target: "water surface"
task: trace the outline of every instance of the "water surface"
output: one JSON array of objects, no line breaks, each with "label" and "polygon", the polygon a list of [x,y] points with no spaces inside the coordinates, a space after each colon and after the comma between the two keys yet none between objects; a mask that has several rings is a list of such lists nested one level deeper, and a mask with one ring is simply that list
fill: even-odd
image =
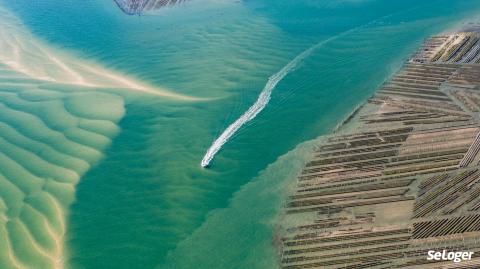
[{"label": "water surface", "polygon": [[[275,243],[276,217],[283,205],[285,192],[292,183],[314,143],[300,144],[329,132],[376,90],[427,37],[453,26],[479,11],[480,3],[474,0],[448,1],[313,0],[199,1],[139,16],[125,16],[111,1],[97,0],[80,1],[68,0],[2,2],[19,17],[35,36],[53,46],[143,82],[181,94],[212,99],[207,101],[183,101],[136,93],[121,94],[125,104],[125,115],[119,122],[120,131],[104,154],[104,158],[80,180],[75,193],[75,202],[69,211],[66,244],[69,266],[73,268],[277,268]],[[255,119],[247,124],[222,148],[209,169],[202,169],[199,162],[214,139],[254,103],[269,77],[305,50],[332,37],[336,37],[317,48],[274,88],[270,103]]]}]

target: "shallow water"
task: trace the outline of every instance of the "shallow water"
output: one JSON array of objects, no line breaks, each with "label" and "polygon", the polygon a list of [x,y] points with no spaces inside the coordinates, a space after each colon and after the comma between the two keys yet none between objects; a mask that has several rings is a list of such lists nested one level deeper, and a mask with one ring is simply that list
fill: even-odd
[{"label": "shallow water", "polygon": [[[402,62],[430,35],[444,30],[479,11],[480,5],[477,1],[423,1],[383,1],[323,0],[194,1],[186,5],[138,16],[127,16],[121,13],[112,2],[100,0],[74,1],[49,0],[34,3],[30,1],[0,2],[14,13],[36,37],[52,48],[59,48],[73,59],[81,59],[116,74],[128,74],[129,79],[180,94],[210,99],[201,101],[181,100],[123,90],[118,92],[112,84],[107,92],[121,99],[121,103],[104,106],[100,96],[61,103],[69,110],[84,102],[102,108],[93,113],[97,119],[113,108],[126,112],[116,117],[120,131],[108,149],[100,151],[103,157],[97,166],[81,168],[86,172],[62,203],[65,207],[66,235],[63,239],[67,267],[78,268],[276,268],[275,219],[283,204],[285,191],[292,183],[314,143],[298,145],[330,131],[356,107],[369,97],[379,85],[401,66]],[[274,88],[270,102],[257,117],[245,125],[225,144],[208,169],[201,169],[200,161],[213,140],[253,104],[270,77],[303,51],[328,39],[332,40],[319,46]],[[87,89],[49,82],[47,88],[62,93]],[[105,145],[83,134],[75,134],[76,139],[95,148]],[[35,114],[45,113],[19,103],[17,108]],[[54,119],[56,124],[72,122],[72,119]],[[41,98],[51,100],[51,90]],[[101,124],[89,128],[101,130]]]}]

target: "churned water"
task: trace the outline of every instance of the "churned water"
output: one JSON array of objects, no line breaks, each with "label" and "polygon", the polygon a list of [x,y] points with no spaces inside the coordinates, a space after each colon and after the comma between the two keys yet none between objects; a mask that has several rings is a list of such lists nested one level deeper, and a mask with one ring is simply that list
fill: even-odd
[{"label": "churned water", "polygon": [[[63,104],[68,109],[83,101],[101,111],[86,118],[96,119],[110,108],[123,112],[112,120],[118,127],[108,148],[98,147],[102,157],[88,168],[75,185],[71,200],[64,202],[66,235],[58,238],[63,242],[64,266],[68,268],[121,268],[262,269],[277,268],[276,243],[277,216],[281,213],[288,190],[315,143],[314,139],[333,130],[354,108],[366,100],[415,51],[425,38],[450,28],[480,12],[480,3],[475,0],[446,1],[388,0],[193,0],[185,4],[138,16],[126,16],[110,0],[62,0],[26,1],[0,1],[1,5],[23,22],[25,28],[54,54],[57,49],[62,51],[50,65],[60,66],[64,74],[79,74],[89,81],[113,80],[104,91],[120,101],[111,104],[94,95]],[[201,168],[202,158],[215,140],[259,101],[260,106],[218,146],[208,168]],[[160,95],[130,90],[136,82],[169,94]],[[101,67],[101,73],[76,67],[75,58]],[[56,93],[67,87],[69,93],[77,91],[63,85],[69,81],[47,81]],[[70,66],[66,69],[57,63],[58,59]],[[259,99],[265,89],[269,98]]]}]

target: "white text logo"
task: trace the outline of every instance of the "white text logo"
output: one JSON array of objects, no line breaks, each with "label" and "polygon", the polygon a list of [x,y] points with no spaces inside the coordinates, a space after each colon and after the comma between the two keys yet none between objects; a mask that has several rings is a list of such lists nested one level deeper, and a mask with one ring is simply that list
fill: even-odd
[{"label": "white text logo", "polygon": [[474,252],[460,252],[462,251],[456,252],[447,252],[447,250],[443,250],[442,252],[431,250],[429,252],[428,250],[428,255],[427,260],[431,260],[440,261],[440,260],[447,261],[452,261],[452,260],[456,263],[460,262],[464,260],[471,260],[472,256]]}]

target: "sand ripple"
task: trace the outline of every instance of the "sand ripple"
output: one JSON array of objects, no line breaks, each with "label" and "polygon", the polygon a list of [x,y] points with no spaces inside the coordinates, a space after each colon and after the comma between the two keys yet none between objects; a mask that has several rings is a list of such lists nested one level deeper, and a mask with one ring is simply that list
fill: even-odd
[{"label": "sand ripple", "polygon": [[21,25],[15,17],[0,9],[0,92],[0,239],[0,268],[63,268],[66,252],[64,245],[64,237],[66,230],[66,214],[75,197],[75,186],[86,172],[102,158],[104,150],[119,131],[117,123],[125,113],[123,99],[120,95],[91,90],[93,88],[119,88],[132,90],[179,99],[190,99],[172,92],[147,87],[132,79],[123,77],[111,71],[89,64],[76,62],[66,56],[54,55],[50,49],[36,42]]},{"label": "sand ripple", "polygon": [[0,237],[4,239],[0,243],[0,268],[63,268],[66,255],[63,240],[66,230],[65,220],[69,205],[74,201],[75,187],[83,174],[102,158],[102,152],[111,142],[111,138],[118,133],[117,123],[124,115],[124,100],[118,95],[93,91],[80,87],[75,91],[60,91],[56,84],[42,83],[33,83],[29,75],[18,72],[12,72],[8,65],[0,65],[0,81],[10,81],[7,85],[0,85]]}]

